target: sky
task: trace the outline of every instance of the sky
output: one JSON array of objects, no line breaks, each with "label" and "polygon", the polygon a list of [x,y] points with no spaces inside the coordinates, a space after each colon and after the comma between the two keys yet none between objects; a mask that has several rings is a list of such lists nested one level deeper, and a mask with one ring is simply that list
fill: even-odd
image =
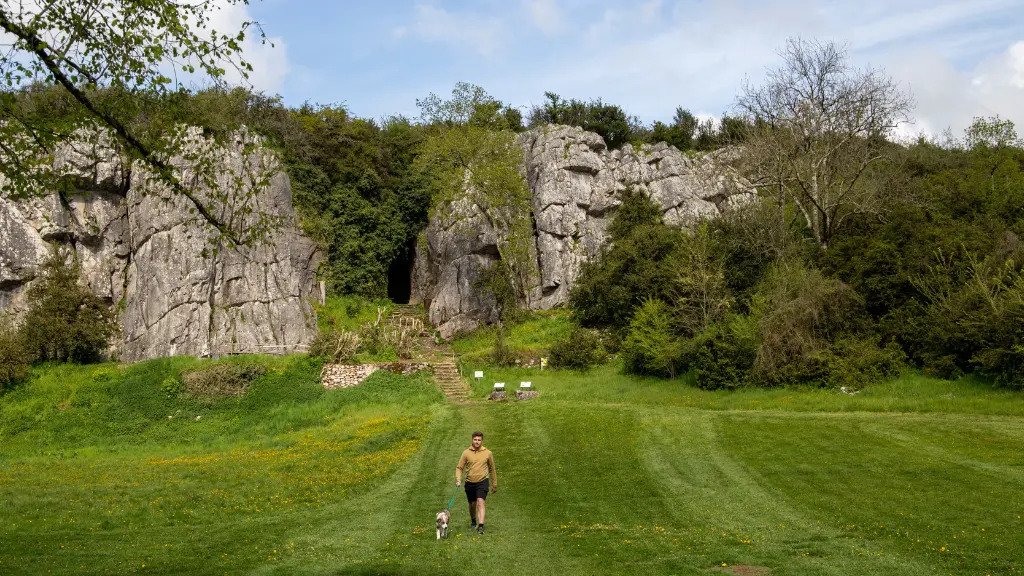
[{"label": "sky", "polygon": [[246,55],[253,65],[252,86],[269,94],[279,94],[290,107],[304,103],[343,104],[357,117],[380,118],[393,114],[418,115],[416,100],[432,93],[448,95],[457,81],[476,83],[500,101],[527,109],[543,101],[545,91],[585,100],[597,98],[620,106],[646,123],[671,120],[677,105],[705,117],[731,111],[745,78],[757,86],[768,69],[780,65],[779,50],[790,36],[845,43],[852,65],[881,68],[915,98],[914,124],[900,128],[903,134],[939,134],[948,128],[960,136],[975,116],[999,116],[1013,120],[1024,135],[1024,0],[758,0],[252,0],[248,6],[235,6],[219,17],[227,23],[256,19],[274,47],[248,42]]}]

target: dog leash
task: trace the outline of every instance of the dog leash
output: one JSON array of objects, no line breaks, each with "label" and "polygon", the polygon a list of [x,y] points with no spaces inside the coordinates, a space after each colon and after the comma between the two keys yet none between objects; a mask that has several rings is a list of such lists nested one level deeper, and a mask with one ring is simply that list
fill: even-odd
[{"label": "dog leash", "polygon": [[452,505],[453,505],[456,494],[457,495],[459,488],[457,484],[455,491],[452,496],[447,507],[446,506],[446,510],[450,510]]}]

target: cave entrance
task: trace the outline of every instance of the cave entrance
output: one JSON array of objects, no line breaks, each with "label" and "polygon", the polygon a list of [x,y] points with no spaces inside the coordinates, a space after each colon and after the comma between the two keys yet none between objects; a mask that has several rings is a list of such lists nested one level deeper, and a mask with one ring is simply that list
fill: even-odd
[{"label": "cave entrance", "polygon": [[408,304],[411,296],[412,282],[412,273],[415,251],[415,240],[410,240],[402,249],[389,266],[388,277],[388,299],[397,304]]}]

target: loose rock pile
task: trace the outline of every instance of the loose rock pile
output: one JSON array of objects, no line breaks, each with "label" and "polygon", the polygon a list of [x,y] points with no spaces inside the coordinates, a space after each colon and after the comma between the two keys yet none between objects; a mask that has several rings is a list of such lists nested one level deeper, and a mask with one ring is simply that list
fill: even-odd
[{"label": "loose rock pile", "polygon": [[[535,391],[531,391],[515,390],[515,398],[517,401],[524,400],[528,400],[539,396],[539,392]],[[508,400],[508,396],[507,392],[501,391],[497,391],[491,393],[488,397],[489,400],[495,401],[499,401],[499,402]]]}]

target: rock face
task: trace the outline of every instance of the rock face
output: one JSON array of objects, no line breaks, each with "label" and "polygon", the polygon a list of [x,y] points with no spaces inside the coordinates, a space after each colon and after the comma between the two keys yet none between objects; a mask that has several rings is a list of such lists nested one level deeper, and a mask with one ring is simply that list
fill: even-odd
[{"label": "rock face", "polygon": [[[209,356],[236,353],[286,353],[304,349],[316,334],[315,313],[310,303],[319,296],[314,275],[320,259],[314,244],[295,229],[289,180],[272,156],[243,131],[227,147],[214,150],[219,168],[217,179],[222,188],[236,191],[226,200],[230,203],[246,202],[282,223],[264,242],[250,247],[230,248],[210,242],[210,231],[186,199],[163,190],[137,168],[133,171],[117,163],[115,154],[104,155],[105,163],[89,162],[90,171],[75,165],[75,153],[66,151],[57,162],[87,182],[77,193],[61,198],[56,194],[29,200],[0,200],[0,307],[17,315],[26,309],[25,290],[35,280],[39,263],[48,256],[48,243],[58,243],[72,248],[79,263],[83,283],[119,310],[121,341],[114,344],[122,360],[133,361],[169,355]],[[227,184],[251,174],[264,174],[257,184],[238,189]],[[209,191],[196,183],[192,193],[209,199]],[[193,141],[202,140],[200,135],[192,134]]]},{"label": "rock face", "polygon": [[[665,143],[633,149],[630,145],[610,152],[599,135],[568,126],[545,126],[522,134],[519,140],[524,149],[525,175],[532,194],[532,216],[535,226],[533,242],[537,264],[534,276],[538,283],[527,299],[531,309],[548,309],[564,303],[583,263],[597,256],[607,237],[606,229],[620,203],[620,192],[628,187],[644,192],[662,208],[666,224],[685,226],[714,217],[755,197],[751,187],[726,168],[715,153],[692,158]],[[493,301],[474,286],[482,271],[498,260],[497,242],[505,231],[493,229],[476,209],[466,204],[447,207],[430,221],[418,250],[413,272],[413,300],[425,302],[430,320],[444,337],[497,319]]]}]

